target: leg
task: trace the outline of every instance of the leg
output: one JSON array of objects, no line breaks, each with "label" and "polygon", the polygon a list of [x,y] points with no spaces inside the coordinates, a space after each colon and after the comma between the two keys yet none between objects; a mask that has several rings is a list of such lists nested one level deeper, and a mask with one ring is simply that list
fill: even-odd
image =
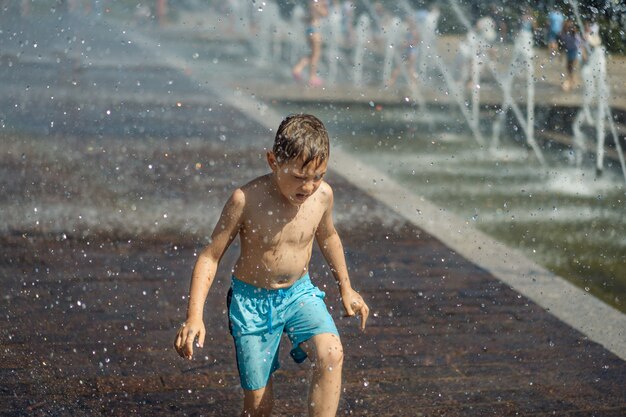
[{"label": "leg", "polygon": [[270,416],[273,406],[273,392],[272,373],[279,367],[278,352],[282,331],[267,332],[267,324],[256,319],[262,317],[259,307],[267,304],[258,302],[258,297],[253,291],[253,287],[233,277],[232,286],[228,293],[227,301],[230,331],[235,344],[235,350],[241,385],[244,390],[244,402],[241,417],[261,417]]},{"label": "leg", "polygon": [[551,56],[555,56],[557,49],[557,38],[555,34],[551,33],[548,36],[548,48]]},{"label": "leg", "polygon": [[269,417],[271,413],[274,404],[273,395],[273,383],[271,377],[267,386],[260,389],[251,391],[249,390],[244,390],[244,403],[243,410],[240,417]]},{"label": "leg", "polygon": [[302,77],[302,72],[304,71],[305,67],[309,65],[309,58],[307,57],[302,57],[298,62],[293,68],[292,70],[292,74],[296,81],[300,81]]},{"label": "leg", "polygon": [[335,417],[341,392],[341,378],[343,359],[343,351],[341,342],[338,336],[330,333],[323,333],[313,337],[301,345],[303,349],[313,361],[313,375],[309,395],[309,402],[308,407],[310,416],[323,417],[330,416]]},{"label": "leg", "polygon": [[321,33],[316,32],[311,34],[309,39],[310,43],[311,53],[309,61],[310,69],[309,77],[310,83],[315,84],[319,84],[319,78],[317,74],[317,69],[321,54],[322,48],[322,40]]},{"label": "leg", "polygon": [[407,61],[407,66],[408,76],[410,81],[409,82],[412,86],[416,86],[418,81],[416,69],[417,59],[417,55],[416,51],[412,51],[409,56],[408,63]]},{"label": "leg", "polygon": [[565,91],[569,91],[573,86],[573,76],[574,66],[574,62],[572,59],[571,61],[569,57],[567,58],[566,69],[566,78],[561,88]]},{"label": "leg", "polygon": [[400,67],[396,67],[392,72],[391,76],[387,83],[387,86],[390,87],[394,86],[399,75],[401,71]]}]

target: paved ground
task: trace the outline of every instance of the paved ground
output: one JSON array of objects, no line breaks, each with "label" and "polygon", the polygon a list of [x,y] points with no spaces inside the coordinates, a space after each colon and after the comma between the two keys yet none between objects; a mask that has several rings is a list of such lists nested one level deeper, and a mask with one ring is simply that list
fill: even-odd
[{"label": "paved ground", "polygon": [[[195,252],[205,240],[218,209],[232,186],[264,170],[261,148],[272,141],[267,131],[185,77],[136,49],[117,29],[87,21],[71,22],[72,29],[82,28],[92,49],[91,65],[76,72],[52,59],[49,50],[62,49],[69,38],[54,37],[54,22],[38,23],[39,38],[51,43],[39,63],[31,52],[11,66],[0,66],[2,137],[5,147],[0,156],[0,211],[4,220],[1,230],[0,279],[2,287],[0,334],[0,415],[32,415],[68,416],[93,415],[236,415],[241,404],[232,345],[226,328],[225,305],[228,272],[237,254],[236,246],[226,254],[204,314],[211,336],[200,356],[191,363],[178,358],[171,347],[175,330],[184,317],[185,299]],[[342,318],[332,280],[316,252],[311,270],[319,286],[327,286],[328,300],[347,349],[341,415],[412,416],[505,416],[509,415],[618,416],[626,415],[626,363],[561,322],[490,275],[331,173],[329,180],[336,190],[338,222],[355,285],[369,301],[374,315],[365,334],[359,334],[353,321]],[[289,361],[283,348],[283,368],[276,377],[277,416],[302,415],[307,372]],[[176,102],[200,93],[205,99],[178,107]],[[51,96],[49,89],[61,85],[68,80],[62,95]],[[22,42],[34,27],[21,23]]]}]

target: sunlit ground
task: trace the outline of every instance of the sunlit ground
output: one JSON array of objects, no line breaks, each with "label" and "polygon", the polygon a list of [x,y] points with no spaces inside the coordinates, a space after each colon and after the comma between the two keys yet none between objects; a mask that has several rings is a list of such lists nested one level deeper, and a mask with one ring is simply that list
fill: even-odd
[{"label": "sunlit ground", "polygon": [[349,111],[338,107],[316,107],[304,111],[313,111],[329,123],[335,142],[374,166],[384,170],[406,186],[407,190],[427,198],[472,223],[479,229],[515,248],[523,250],[528,257],[622,311],[626,310],[623,300],[626,296],[626,195],[623,178],[615,162],[600,178],[596,178],[592,161],[588,160],[580,171],[573,165],[570,149],[544,149],[548,170],[542,168],[531,150],[510,138],[504,139],[498,149],[489,150],[478,145],[459,119],[456,123],[454,113],[418,113],[410,107],[376,109],[369,107],[352,106]]}]

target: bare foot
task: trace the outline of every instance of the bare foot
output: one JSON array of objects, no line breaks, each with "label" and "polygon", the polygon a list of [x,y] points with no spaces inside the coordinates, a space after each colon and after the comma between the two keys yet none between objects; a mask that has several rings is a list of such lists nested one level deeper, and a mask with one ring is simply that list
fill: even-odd
[{"label": "bare foot", "polygon": [[311,87],[320,87],[324,85],[324,83],[322,79],[316,76],[314,76],[310,78],[308,85]]},{"label": "bare foot", "polygon": [[303,78],[302,77],[301,72],[299,72],[295,70],[292,71],[292,76],[295,81],[298,82],[302,82]]}]

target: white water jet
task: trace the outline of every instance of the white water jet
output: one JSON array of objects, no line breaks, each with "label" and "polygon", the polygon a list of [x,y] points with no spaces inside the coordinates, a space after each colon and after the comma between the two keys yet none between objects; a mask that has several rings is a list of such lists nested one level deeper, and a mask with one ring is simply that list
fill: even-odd
[{"label": "white water jet", "polygon": [[256,19],[257,25],[256,41],[257,47],[257,65],[264,67],[271,66],[271,52],[272,32],[274,25],[274,18],[269,10],[268,12],[267,7],[258,10],[258,18]]},{"label": "white water jet", "polygon": [[296,64],[300,57],[307,53],[307,44],[302,25],[306,18],[306,12],[302,6],[298,4],[294,8],[292,12],[291,18],[288,22],[284,22],[286,27],[288,28],[289,35],[286,39],[288,46],[288,56],[290,67]]},{"label": "white water jet", "polygon": [[[582,153],[586,150],[585,137],[581,129],[582,125],[586,123],[596,127],[596,174],[601,175],[604,168],[606,125],[607,121],[612,136],[625,181],[626,181],[626,163],[609,104],[610,100],[610,92],[607,80],[606,61],[606,51],[604,47],[598,45],[591,49],[588,61],[581,71],[581,75],[583,79],[583,105],[573,123],[574,141],[576,151],[576,162],[579,167],[582,162]],[[576,0],[570,0],[581,33],[584,33],[584,29]],[[592,116],[591,108],[594,103],[596,108],[596,118]]]},{"label": "white water jet", "polygon": [[328,39],[326,43],[326,59],[328,63],[328,69],[327,82],[332,85],[337,84],[338,68],[340,62],[343,58],[341,55],[340,47],[342,43],[342,10],[340,5],[332,5],[329,11],[328,17],[324,22],[324,33],[331,35],[325,37]]},{"label": "white water jet", "polygon": [[573,123],[574,143],[576,151],[576,165],[581,166],[583,154],[587,149],[586,136],[582,130],[583,125],[587,124],[595,127],[596,135],[596,171],[598,175],[602,173],[604,166],[606,128],[607,121],[614,142],[625,180],[626,180],[626,166],[622,149],[609,105],[610,95],[607,79],[606,66],[606,50],[602,47],[595,47],[590,54],[588,61],[581,71],[583,82],[583,106],[579,111]]},{"label": "white water jet", "polygon": [[[383,86],[388,81],[394,68],[407,79],[411,98],[418,103],[420,108],[425,108],[425,99],[409,72],[415,71],[418,80],[425,81],[435,73],[445,82],[442,91],[454,100],[479,145],[485,144],[480,125],[480,99],[481,69],[488,67],[502,93],[501,108],[493,122],[490,147],[492,152],[500,146],[500,138],[509,110],[514,115],[527,143],[542,166],[546,168],[547,162],[535,137],[535,107],[534,52],[532,30],[521,30],[516,37],[508,66],[502,71],[491,55],[491,45],[496,35],[493,19],[483,17],[473,26],[455,0],[448,1],[452,10],[467,29],[467,36],[461,43],[456,67],[461,73],[461,77],[455,77],[451,66],[444,62],[437,50],[437,26],[440,12],[436,6],[427,11],[415,12],[406,0],[399,2],[406,19],[395,16],[382,16],[369,0],[363,0],[369,13],[360,16],[354,28],[349,28],[349,32],[354,33],[354,50],[347,54],[342,49],[342,9],[333,6],[324,24],[324,64],[328,64],[328,83],[333,84],[340,82],[341,64],[350,61],[352,68],[345,71],[354,86],[365,85],[366,72],[372,63],[367,60],[370,44],[374,44],[372,22],[384,36],[382,53],[376,73]],[[584,124],[595,128],[596,171],[600,174],[604,168],[606,152],[605,139],[608,130],[612,136],[623,173],[626,180],[626,163],[609,105],[610,97],[606,71],[606,51],[597,48],[590,53],[589,62],[580,70],[584,82],[583,105],[573,124],[575,156],[576,165],[581,166],[587,140],[583,131]],[[287,44],[292,62],[296,53],[308,48],[302,29],[304,10],[296,5],[290,22],[284,22],[274,1],[268,1],[255,13],[257,25],[256,40],[259,66],[268,66],[284,57],[283,45]],[[416,22],[420,38],[416,68],[407,68],[402,56],[404,39],[409,19]],[[519,95],[519,91],[513,91],[516,75],[525,78],[526,109],[521,108],[513,97]],[[582,25],[576,1],[571,4],[581,29]],[[470,98],[466,98],[465,83],[471,86]]]},{"label": "white water jet", "polygon": [[608,190],[614,188],[614,183],[608,179],[598,178],[595,176],[593,171],[580,168],[574,169],[561,169],[557,171],[548,172],[548,176],[545,187],[553,192],[559,194],[583,196],[595,196],[603,190]]},{"label": "white water jet", "polygon": [[353,65],[352,82],[357,86],[363,86],[363,74],[365,63],[365,59],[366,45],[371,37],[371,24],[370,19],[366,14],[362,14],[358,19],[355,31],[356,35],[353,56]]},{"label": "white water jet", "polygon": [[[509,110],[512,110],[521,127],[527,142],[531,147],[542,166],[548,166],[541,150],[534,137],[534,93],[535,89],[534,76],[533,46],[532,33],[527,30],[521,30],[515,40],[513,52],[509,67],[504,76],[501,76],[494,63],[489,61],[488,66],[502,90],[504,96],[504,100],[497,118],[493,125],[493,131],[491,147],[492,150],[498,146],[501,129]],[[527,109],[525,118],[517,103],[512,99],[512,88],[515,74],[526,74]]]}]

